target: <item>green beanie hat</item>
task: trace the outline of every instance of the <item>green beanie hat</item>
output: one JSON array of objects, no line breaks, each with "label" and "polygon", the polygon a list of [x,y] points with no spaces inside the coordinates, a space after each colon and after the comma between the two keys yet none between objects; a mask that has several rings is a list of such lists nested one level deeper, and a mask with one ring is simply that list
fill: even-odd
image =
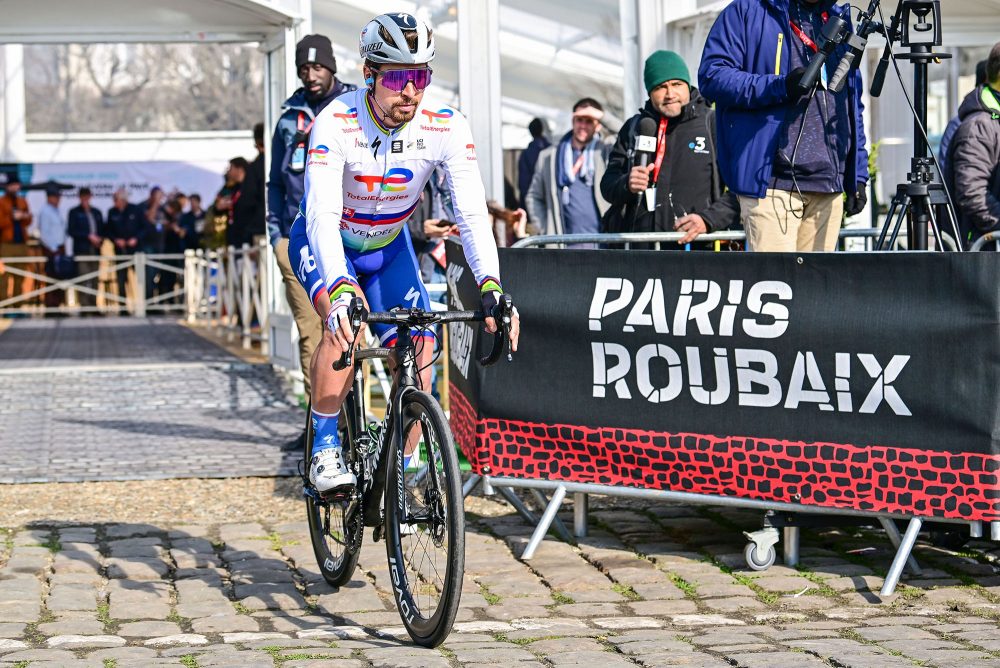
[{"label": "green beanie hat", "polygon": [[688,68],[682,57],[673,51],[659,50],[649,56],[645,62],[644,71],[644,81],[647,93],[664,82],[672,80],[682,80],[690,86],[691,82]]}]

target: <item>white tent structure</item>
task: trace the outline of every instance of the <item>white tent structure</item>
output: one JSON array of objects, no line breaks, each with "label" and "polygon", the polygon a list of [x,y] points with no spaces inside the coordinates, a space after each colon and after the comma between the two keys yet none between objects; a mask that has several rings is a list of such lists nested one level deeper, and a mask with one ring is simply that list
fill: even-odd
[{"label": "white tent structure", "polygon": [[[23,44],[51,43],[256,42],[266,56],[267,112],[273,113],[295,81],[294,43],[311,29],[311,0],[173,0],[168,3],[141,3],[125,0],[46,0],[42,3],[19,0],[0,0],[0,91],[0,162],[59,162],[92,161],[96,155],[114,153],[116,160],[194,160],[246,152],[248,132],[222,133],[118,133],[114,134],[28,135],[25,130]],[[109,152],[109,142],[115,145]]]},{"label": "white tent structure", "polygon": [[458,105],[472,120],[488,190],[496,197],[502,194],[502,148],[521,148],[528,142],[527,122],[536,115],[547,119],[552,133],[559,134],[569,127],[569,111],[574,100],[588,95],[603,101],[617,113],[607,120],[612,130],[641,103],[641,61],[662,32],[664,10],[673,0],[305,0],[175,0],[167,4],[118,0],[48,0],[40,5],[22,0],[0,0],[0,89],[0,162],[84,162],[111,155],[118,161],[209,160],[248,152],[247,132],[190,132],[35,134],[26,132],[22,44],[53,43],[257,42],[267,59],[267,113],[272,116],[297,84],[293,61],[294,42],[304,34],[318,32],[331,36],[344,80],[360,83],[357,37],[361,26],[375,14],[386,11],[415,12],[434,25],[440,42],[431,99]]}]

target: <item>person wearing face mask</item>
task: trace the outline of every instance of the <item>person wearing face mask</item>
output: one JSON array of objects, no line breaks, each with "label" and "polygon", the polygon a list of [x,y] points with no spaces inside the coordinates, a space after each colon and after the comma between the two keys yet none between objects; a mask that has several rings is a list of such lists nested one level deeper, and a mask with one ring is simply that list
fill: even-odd
[{"label": "person wearing face mask", "polygon": [[699,81],[703,94],[716,104],[718,115],[719,160],[726,183],[738,196],[749,250],[773,252],[835,251],[843,218],[861,213],[867,202],[868,160],[863,122],[861,71],[855,69],[837,93],[827,86],[847,49],[839,45],[827,59],[814,85],[805,92],[799,83],[823,42],[822,29],[834,16],[843,19],[851,30],[850,5],[827,0],[734,0],[721,11],[708,35],[699,70]]},{"label": "person wearing face mask", "polygon": [[[309,367],[312,356],[322,336],[322,323],[312,307],[288,260],[288,234],[304,193],[305,169],[310,136],[316,117],[337,97],[355,89],[355,85],[342,82],[336,77],[337,67],[330,39],[314,33],[303,38],[296,46],[296,67],[302,86],[285,102],[272,139],[270,170],[267,186],[267,233],[282,275],[287,301],[291,308],[299,334],[299,353],[306,397],[310,396],[311,389]],[[305,429],[299,436],[284,445],[284,450],[303,450]]]},{"label": "person wearing face mask", "polygon": [[[472,135],[466,118],[454,108],[428,102],[424,94],[431,82],[435,43],[433,31],[418,17],[402,12],[376,16],[361,30],[359,52],[364,61],[365,88],[339,97],[317,117],[309,147],[303,201],[290,233],[289,259],[327,328],[313,359],[311,418],[314,430],[313,454],[309,467],[309,480],[320,493],[353,486],[357,481],[343,459],[338,428],[340,409],[354,377],[350,368],[334,372],[332,365],[353,342],[356,335],[346,317],[352,299],[363,296],[373,313],[403,305],[430,310],[429,297],[422,281],[406,221],[418,207],[424,187],[437,168],[444,172],[465,254],[480,291],[484,312],[490,313],[503,293],[498,255]],[[433,336],[415,329],[420,386],[430,390],[430,369],[434,354]],[[382,346],[393,346],[397,337],[395,327],[376,323],[371,330]],[[515,312],[510,329],[510,348],[516,352],[520,322]],[[416,442],[407,442],[406,461],[416,455]],[[498,328],[492,317],[485,320],[488,333]]]},{"label": "person wearing face mask", "polygon": [[[602,194],[612,205],[602,220],[604,232],[682,232],[685,236],[675,244],[662,244],[663,249],[683,247],[704,233],[726,229],[738,223],[739,209],[735,196],[726,192],[717,161],[714,113],[695,87],[691,87],[689,70],[681,57],[673,52],[660,50],[650,55],[644,66],[644,81],[649,97],[642,109],[625,123],[612,150],[601,185]],[[635,151],[640,121],[648,117],[657,129],[655,154],[646,166],[637,165]]]}]

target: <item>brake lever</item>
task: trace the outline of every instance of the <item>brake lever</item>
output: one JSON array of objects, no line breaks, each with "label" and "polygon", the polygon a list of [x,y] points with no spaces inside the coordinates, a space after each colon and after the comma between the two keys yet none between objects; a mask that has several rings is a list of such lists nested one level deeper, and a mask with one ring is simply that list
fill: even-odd
[{"label": "brake lever", "polygon": [[508,294],[503,294],[500,299],[502,310],[502,315],[500,321],[503,324],[498,329],[502,332],[503,344],[507,352],[507,362],[513,362],[510,332],[512,323],[513,305],[511,296]]},{"label": "brake lever", "polygon": [[510,330],[512,321],[513,305],[511,295],[503,294],[490,315],[496,320],[498,325],[497,330],[493,335],[494,339],[490,352],[485,356],[479,359],[479,363],[484,367],[493,365],[498,361],[506,348],[508,362],[512,361],[512,353],[510,349]]},{"label": "brake lever", "polygon": [[353,353],[359,331],[362,323],[367,316],[367,312],[364,306],[363,300],[359,297],[354,297],[348,310],[348,316],[354,336],[355,342],[350,344],[340,359],[333,362],[332,367],[335,371],[340,371],[350,367],[353,363]]}]

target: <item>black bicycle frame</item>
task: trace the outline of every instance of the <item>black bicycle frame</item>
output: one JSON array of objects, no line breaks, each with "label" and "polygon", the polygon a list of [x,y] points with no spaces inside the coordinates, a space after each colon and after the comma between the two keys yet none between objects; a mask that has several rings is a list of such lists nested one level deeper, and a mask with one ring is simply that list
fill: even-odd
[{"label": "black bicycle frame", "polygon": [[[365,526],[373,527],[382,524],[382,501],[388,469],[388,444],[395,440],[397,457],[394,463],[401,472],[403,468],[403,452],[402,405],[403,399],[408,392],[418,389],[415,345],[408,326],[400,325],[397,329],[397,341],[393,349],[397,361],[397,367],[387,407],[386,429],[380,443],[374,444],[378,449],[374,457],[369,459],[368,454],[357,452],[358,440],[366,435],[367,416],[364,400],[364,382],[362,364],[355,364],[353,387],[345,402],[346,413],[352,437],[349,444],[351,461],[362,462],[363,477],[362,484],[362,511]],[[359,362],[366,358],[362,350],[357,356]]]}]

